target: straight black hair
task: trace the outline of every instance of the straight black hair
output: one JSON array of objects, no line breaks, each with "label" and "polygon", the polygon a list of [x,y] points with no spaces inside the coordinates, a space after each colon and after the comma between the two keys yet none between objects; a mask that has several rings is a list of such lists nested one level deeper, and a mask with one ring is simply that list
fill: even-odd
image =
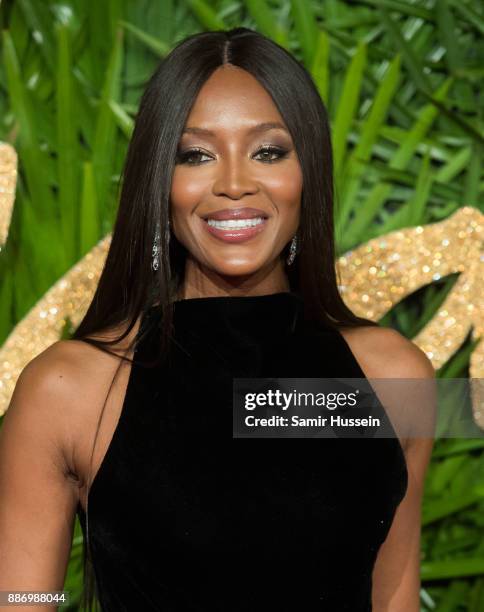
[{"label": "straight black hair", "polygon": [[[179,141],[188,116],[202,86],[218,67],[229,64],[242,68],[254,76],[270,95],[291,134],[302,169],[303,183],[297,257],[294,263],[286,268],[291,291],[299,292],[304,301],[305,316],[333,327],[378,326],[376,322],[356,316],[345,304],[338,290],[335,263],[332,150],[328,114],[310,74],[299,61],[283,48],[265,36],[247,28],[240,27],[227,31],[208,31],[189,36],[183,40],[162,60],[149,80],[141,99],[122,174],[119,207],[105,264],[93,299],[81,323],[72,337],[89,343],[111,354],[110,347],[126,337],[142,314],[156,304],[162,311],[158,358],[165,358],[169,350],[173,317],[173,302],[184,281],[186,250],[171,232],[169,222],[171,184]],[[96,589],[87,536],[83,544],[84,581],[83,606],[92,611]],[[152,248],[158,223],[160,228],[160,267],[155,273],[152,269]],[[103,339],[101,334],[108,329],[121,329],[117,338]],[[280,256],[287,258],[289,244],[284,247]],[[130,345],[140,340],[139,332]]]}]

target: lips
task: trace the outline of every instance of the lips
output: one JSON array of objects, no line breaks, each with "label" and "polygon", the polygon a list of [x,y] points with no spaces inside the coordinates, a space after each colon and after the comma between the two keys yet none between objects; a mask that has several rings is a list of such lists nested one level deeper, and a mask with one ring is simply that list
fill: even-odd
[{"label": "lips", "polygon": [[265,219],[270,216],[264,211],[260,209],[249,207],[243,207],[241,208],[228,208],[204,214],[202,217],[206,222],[209,219],[217,220],[221,221],[226,220],[249,219],[261,217]]}]

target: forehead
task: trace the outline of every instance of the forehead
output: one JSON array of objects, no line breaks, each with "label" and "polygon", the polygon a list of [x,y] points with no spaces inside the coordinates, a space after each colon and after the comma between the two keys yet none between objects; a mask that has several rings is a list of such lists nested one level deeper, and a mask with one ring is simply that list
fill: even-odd
[{"label": "forehead", "polygon": [[244,128],[265,121],[278,121],[285,124],[270,95],[258,81],[248,72],[238,67],[231,65],[225,65],[216,69],[202,87],[197,97],[186,122],[187,126],[202,126],[209,129]]}]

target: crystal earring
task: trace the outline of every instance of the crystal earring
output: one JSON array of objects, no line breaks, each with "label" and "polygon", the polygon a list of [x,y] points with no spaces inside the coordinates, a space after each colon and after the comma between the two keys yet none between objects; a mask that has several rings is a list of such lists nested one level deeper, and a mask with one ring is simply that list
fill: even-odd
[{"label": "crystal earring", "polygon": [[291,242],[289,255],[286,261],[287,261],[288,266],[292,264],[296,256],[297,246],[297,235],[294,235],[294,236]]},{"label": "crystal earring", "polygon": [[160,228],[158,223],[156,229],[155,236],[152,249],[152,269],[155,273],[159,268],[160,260],[159,262],[160,244]]}]

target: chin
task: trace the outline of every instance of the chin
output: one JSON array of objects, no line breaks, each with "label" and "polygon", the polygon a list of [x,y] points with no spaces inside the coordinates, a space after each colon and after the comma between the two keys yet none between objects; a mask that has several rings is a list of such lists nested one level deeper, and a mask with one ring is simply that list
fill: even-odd
[{"label": "chin", "polygon": [[249,276],[254,274],[259,271],[263,264],[256,263],[236,263],[229,265],[225,261],[225,264],[221,266],[214,266],[213,268],[219,275],[224,276],[236,277],[241,276]]}]

